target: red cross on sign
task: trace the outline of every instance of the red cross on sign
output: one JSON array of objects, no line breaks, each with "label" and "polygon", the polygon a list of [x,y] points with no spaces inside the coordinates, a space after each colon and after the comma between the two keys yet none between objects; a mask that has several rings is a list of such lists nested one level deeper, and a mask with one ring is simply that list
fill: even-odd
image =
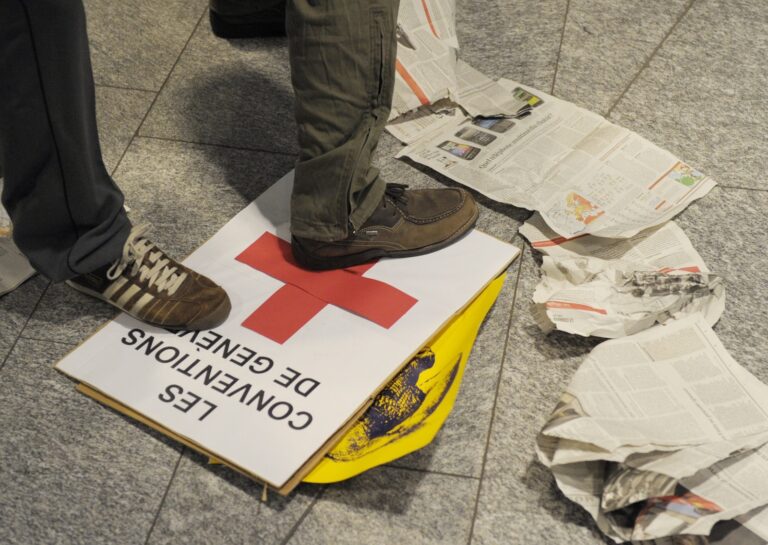
[{"label": "red cross on sign", "polygon": [[300,268],[293,259],[289,243],[270,233],[265,233],[238,256],[237,260],[286,283],[245,320],[242,325],[280,344],[286,341],[314,317],[321,309],[330,304],[356,314],[388,329],[416,304],[416,299],[389,284],[361,276],[375,264],[373,263],[347,269],[316,272]]}]

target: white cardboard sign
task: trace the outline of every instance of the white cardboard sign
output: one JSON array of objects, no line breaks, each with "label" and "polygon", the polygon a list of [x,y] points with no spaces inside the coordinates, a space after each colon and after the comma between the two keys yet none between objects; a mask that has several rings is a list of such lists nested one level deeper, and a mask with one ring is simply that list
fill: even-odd
[{"label": "white cardboard sign", "polygon": [[456,313],[468,303],[520,253],[517,248],[475,230],[455,244],[432,254],[406,259],[382,260],[364,273],[363,277],[379,280],[412,296],[418,301],[389,328],[331,304],[325,306],[282,345],[242,325],[249,316],[286,284],[235,259],[266,231],[289,241],[289,201],[293,176],[291,172],[230,221],[186,260],[185,264],[207,275],[228,290],[233,306],[229,319],[214,331],[174,333],[142,324],[126,315],[120,315],[58,363],[56,368],[208,450],[217,456],[280,489],[386,382]]}]

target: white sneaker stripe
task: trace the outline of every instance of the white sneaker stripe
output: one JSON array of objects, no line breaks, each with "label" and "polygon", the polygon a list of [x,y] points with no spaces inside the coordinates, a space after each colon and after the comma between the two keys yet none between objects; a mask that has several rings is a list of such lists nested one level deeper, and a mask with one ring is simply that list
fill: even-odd
[{"label": "white sneaker stripe", "polygon": [[142,289],[137,285],[132,285],[117,299],[116,304],[119,308],[124,308],[125,306],[132,297]]},{"label": "white sneaker stripe", "polygon": [[147,304],[155,299],[155,296],[150,293],[146,293],[141,296],[138,300],[133,306],[131,310],[132,314],[137,314],[141,312],[141,311]]},{"label": "white sneaker stripe", "polygon": [[113,295],[121,289],[127,281],[126,277],[121,276],[111,284],[108,287],[102,294],[105,299],[111,299]]}]

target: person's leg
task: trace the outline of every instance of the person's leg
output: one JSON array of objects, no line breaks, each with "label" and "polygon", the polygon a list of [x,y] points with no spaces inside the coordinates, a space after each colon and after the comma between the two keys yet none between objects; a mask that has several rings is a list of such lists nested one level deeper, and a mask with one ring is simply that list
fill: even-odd
[{"label": "person's leg", "polygon": [[382,257],[404,257],[425,254],[451,244],[471,229],[479,215],[476,205],[469,193],[462,189],[410,190],[400,184],[386,184],[372,164],[373,153],[389,117],[395,79],[397,0],[370,0],[366,2],[350,2],[342,0],[288,0],[287,23],[300,152],[296,168],[291,208],[292,253],[299,264],[309,269],[329,269],[351,266]]},{"label": "person's leg", "polygon": [[168,329],[205,329],[218,326],[228,316],[231,306],[226,292],[211,280],[179,264],[143,236],[146,227],[132,228],[123,208],[123,195],[107,172],[102,161],[96,125],[94,90],[82,0],[0,0],[0,149],[5,172],[2,200],[11,217],[15,242],[37,270],[55,281],[66,280],[71,287],[100,299],[141,320]]},{"label": "person's leg", "polygon": [[372,156],[389,115],[394,85],[396,46],[395,32],[399,0],[371,0],[364,2],[350,2],[342,0],[292,0],[288,2],[287,17],[291,69],[295,95],[300,154],[297,165],[291,207],[292,232],[297,237],[329,241],[344,239],[363,224],[382,200],[386,184],[371,163]]},{"label": "person's leg", "polygon": [[131,227],[123,208],[123,196],[107,172],[101,157],[95,118],[94,92],[83,8],[80,0],[0,0],[0,148],[5,174],[2,201],[12,219],[15,242],[36,269],[54,281],[62,281],[119,259]]}]

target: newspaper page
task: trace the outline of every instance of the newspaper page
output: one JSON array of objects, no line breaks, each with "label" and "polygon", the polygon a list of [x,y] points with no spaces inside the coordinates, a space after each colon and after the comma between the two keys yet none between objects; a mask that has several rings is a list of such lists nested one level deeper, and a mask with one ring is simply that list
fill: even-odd
[{"label": "newspaper page", "polygon": [[[0,204],[0,237],[10,237],[11,233],[11,222],[9,217],[7,213],[4,208]],[[2,185],[0,185],[0,192],[2,189]]]},{"label": "newspaper page", "polygon": [[455,0],[401,0],[398,14],[397,37],[398,44],[396,66],[396,79],[392,107],[391,119],[421,106],[433,103],[444,98],[458,99],[458,85],[456,75],[456,67],[458,55],[458,46],[455,23]]},{"label": "newspaper page", "polygon": [[498,83],[513,93],[525,92],[540,99],[532,114],[520,119],[475,119],[465,116],[403,149],[396,157],[406,157],[431,168],[498,201],[540,212],[549,226],[560,235],[568,238],[585,234],[614,238],[628,238],[647,228],[667,222],[695,200],[704,196],[716,185],[714,180],[633,132],[609,122],[599,115],[516,82],[502,79]]},{"label": "newspaper page", "polygon": [[755,534],[767,542],[768,542],[768,506],[762,506],[734,519]]},{"label": "newspaper page", "polygon": [[456,75],[458,83],[459,97],[458,102],[471,117],[479,116],[492,118],[501,117],[518,117],[530,112],[540,101],[538,97],[521,92],[511,93],[506,88],[460,59],[457,64]]},{"label": "newspaper page", "polygon": [[[637,517],[632,536],[636,540],[648,539],[675,534],[692,534],[707,535],[718,521],[733,519],[768,504],[768,444],[760,448],[741,455],[727,459],[699,472],[694,476],[680,481],[681,487],[688,492],[682,495],[688,501],[682,502],[677,497],[665,498],[655,498]],[[688,509],[678,509],[682,503]]]},{"label": "newspaper page", "polygon": [[759,447],[768,443],[768,434],[759,434],[732,440],[693,446],[674,451],[645,453],[634,453],[622,460],[625,466],[643,471],[658,473],[677,479],[689,477],[701,470],[728,458]]},{"label": "newspaper page", "polygon": [[[596,347],[581,366],[537,439],[537,453],[541,462],[551,468],[562,491],[594,516],[602,530],[617,542],[651,540],[679,534],[708,534],[716,522],[742,516],[768,503],[768,387],[733,360],[701,315],[695,315],[624,338],[608,341]],[[760,517],[756,518],[752,532],[759,533]],[[560,449],[568,452],[563,458],[559,456]]]},{"label": "newspaper page", "polygon": [[710,272],[703,260],[691,243],[684,231],[674,222],[668,222],[660,226],[643,231],[628,239],[614,239],[585,235],[577,236],[569,239],[559,235],[548,226],[539,213],[534,215],[520,228],[520,232],[530,243],[532,248],[548,256],[555,258],[589,257],[609,261],[626,261],[646,264],[658,270],[668,270],[672,269],[689,272]]},{"label": "newspaper page", "polygon": [[474,117],[481,116],[485,118],[481,123],[489,124],[495,126],[502,122],[501,117],[511,118],[527,116],[540,101],[539,97],[524,93],[521,89],[512,94],[506,89],[466,63],[458,60],[456,76],[458,80],[458,104],[448,99],[442,99],[433,104],[429,104],[399,116],[387,125],[388,132],[406,144],[411,144],[431,133],[437,131],[457,120],[466,118],[462,109]]},{"label": "newspaper page", "polygon": [[579,335],[615,338],[630,335],[667,320],[699,312],[703,313],[709,324],[714,325],[723,313],[725,304],[725,292],[722,278],[711,273],[682,230],[673,221],[644,231],[628,239],[609,239],[587,235],[566,239],[549,228],[538,213],[519,229],[535,249],[543,253],[542,278],[534,293],[533,313],[539,326],[546,332],[556,329]]},{"label": "newspaper page", "polygon": [[[11,235],[12,224],[9,215],[1,203],[0,205],[0,238],[5,237],[10,237]],[[0,177],[0,194],[2,194],[3,187],[4,181],[2,177]]]},{"label": "newspaper page", "polygon": [[0,237],[0,296],[12,291],[35,274],[35,271],[23,255],[14,244],[11,238],[5,237]]},{"label": "newspaper page", "polygon": [[404,114],[389,122],[386,127],[387,131],[403,143],[408,144],[415,142],[426,135],[454,122],[460,116],[465,116],[456,103],[447,99],[443,99],[433,104],[424,106]]},{"label": "newspaper page", "polygon": [[661,445],[681,447],[734,439],[768,432],[768,388],[752,375],[744,371],[727,352],[701,315],[696,314],[625,338],[608,341],[597,346],[578,370],[567,390],[588,416],[551,424],[544,430],[547,435],[590,443],[610,451],[626,445]]}]

